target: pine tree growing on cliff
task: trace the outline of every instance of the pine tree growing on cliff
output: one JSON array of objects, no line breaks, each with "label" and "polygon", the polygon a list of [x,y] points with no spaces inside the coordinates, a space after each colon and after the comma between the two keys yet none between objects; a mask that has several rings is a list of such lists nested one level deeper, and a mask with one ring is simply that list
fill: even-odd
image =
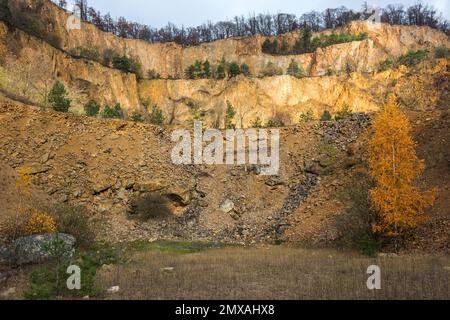
[{"label": "pine tree growing on cliff", "polygon": [[298,63],[293,60],[291,60],[287,70],[287,75],[289,75],[298,78],[302,78],[304,75],[303,70],[299,67]]},{"label": "pine tree growing on cliff", "polygon": [[64,112],[68,112],[69,108],[70,108],[71,100],[67,98],[67,93],[64,86],[61,82],[57,81],[56,81],[53,86],[48,96],[48,100],[52,107],[55,111]]},{"label": "pine tree growing on cliff", "polygon": [[415,149],[416,145],[411,136],[411,129],[408,119],[392,99],[379,114],[374,121],[373,126],[375,132],[369,144],[369,154],[368,161],[370,173],[375,183],[375,188],[370,190],[370,198],[373,210],[376,214],[377,218],[372,227],[375,234],[394,237],[396,246],[398,237],[404,235],[428,219],[425,210],[434,204],[435,191],[423,192],[412,183],[424,171],[424,162],[418,159]]},{"label": "pine tree growing on cliff", "polygon": [[100,108],[96,101],[91,99],[84,105],[84,110],[87,116],[91,116],[94,117],[98,115]]},{"label": "pine tree growing on cliff", "polygon": [[209,78],[210,78],[212,73],[211,70],[211,66],[209,61],[207,59],[203,64],[203,77],[208,79]]},{"label": "pine tree growing on cliff", "polygon": [[235,129],[236,126],[233,123],[234,118],[236,114],[236,112],[234,108],[230,102],[228,101],[227,100],[227,105],[225,121],[225,128],[228,129]]}]

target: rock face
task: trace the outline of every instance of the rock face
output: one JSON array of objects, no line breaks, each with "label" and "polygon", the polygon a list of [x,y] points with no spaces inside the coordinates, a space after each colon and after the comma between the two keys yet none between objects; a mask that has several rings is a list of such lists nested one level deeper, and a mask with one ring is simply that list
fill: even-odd
[{"label": "rock face", "polygon": [[[13,16],[16,20],[25,19],[24,14],[28,20],[38,19],[46,23],[46,28],[51,30],[51,41],[58,47],[67,52],[76,51],[81,48],[88,49],[99,57],[103,57],[106,50],[111,49],[120,54],[125,54],[138,58],[142,64],[144,71],[154,69],[164,77],[174,76],[179,78],[183,76],[184,70],[196,60],[208,60],[214,64],[218,63],[224,56],[227,61],[235,61],[248,64],[254,75],[259,75],[266,64],[271,61],[286,71],[291,59],[295,60],[312,76],[325,75],[329,69],[336,71],[344,70],[345,66],[350,63],[358,70],[370,70],[389,55],[400,55],[410,49],[421,47],[435,47],[449,42],[445,34],[427,27],[412,27],[383,25],[379,28],[371,28],[364,22],[355,22],[335,32],[348,32],[352,33],[367,32],[370,40],[348,43],[317,50],[315,53],[295,56],[273,56],[262,53],[262,47],[265,37],[259,36],[223,40],[192,47],[184,48],[174,43],[158,44],[151,44],[144,41],[118,38],[111,34],[100,31],[94,25],[82,22],[81,29],[67,31],[67,22],[70,14],[49,1],[45,0],[8,0]],[[293,44],[298,37],[298,32],[284,35],[289,44]]]},{"label": "rock face", "polygon": [[0,64],[0,74],[2,70],[6,78],[14,79],[13,73],[18,71],[15,66],[26,68],[32,64],[38,63],[49,68],[40,68],[38,89],[43,91],[45,84],[51,83],[56,76],[66,87],[71,94],[72,104],[75,108],[71,111],[82,111],[82,105],[90,99],[94,99],[102,105],[120,103],[123,108],[130,112],[140,107],[136,76],[105,67],[96,62],[82,59],[75,59],[65,53],[38,39],[18,29],[12,30],[7,28],[4,23],[0,21],[0,51],[3,55]]},{"label": "rock face", "polygon": [[46,235],[38,235],[20,238],[15,241],[7,248],[0,249],[0,263],[6,264],[19,265],[41,262],[49,258],[49,254],[44,247],[57,240],[61,240],[65,243],[68,253],[72,250],[77,240],[72,236],[65,234],[48,234]]},{"label": "rock face", "polygon": [[[286,124],[296,123],[300,114],[311,108],[319,117],[324,110],[337,111],[345,104],[357,111],[372,111],[377,109],[379,102],[365,92],[372,84],[387,87],[387,81],[369,81],[362,78],[377,67],[379,63],[389,57],[396,57],[412,49],[424,48],[431,49],[441,45],[450,46],[450,42],[445,34],[427,27],[381,25],[377,28],[370,28],[365,22],[354,22],[333,32],[347,32],[352,34],[367,33],[369,39],[320,48],[312,53],[300,55],[275,56],[262,53],[263,36],[228,39],[185,48],[174,43],[152,44],[144,41],[119,38],[110,33],[102,32],[90,23],[81,23],[81,29],[68,29],[66,24],[71,14],[47,0],[8,0],[10,10],[17,29],[9,30],[0,22],[0,51],[3,56],[2,60],[14,60],[24,66],[36,61],[49,66],[41,75],[50,82],[57,76],[73,93],[74,111],[82,112],[82,106],[91,98],[103,105],[119,102],[129,116],[133,111],[142,110],[141,99],[145,98],[163,108],[170,123],[183,123],[189,115],[188,102],[198,103],[208,113],[207,122],[211,124],[222,122],[228,100],[239,109],[241,126],[246,127],[259,116],[263,122],[281,116]],[[105,66],[105,57],[113,53],[128,56],[140,61],[144,75],[151,69],[165,77],[183,78],[185,69],[197,60],[209,60],[214,67],[223,57],[229,62],[247,63],[253,77],[219,81],[209,80],[171,80],[137,81],[135,74],[128,74]],[[268,62],[272,62],[285,73],[292,59],[303,68],[308,78],[300,80],[286,76],[259,78]],[[344,73],[350,65],[351,69],[364,75],[349,81],[341,76],[328,77],[324,75]],[[292,45],[300,37],[296,32],[279,36]],[[327,34],[330,30],[321,32]]]},{"label": "rock face", "polygon": [[442,60],[435,65],[425,66],[417,74],[405,67],[380,73],[354,73],[350,76],[345,75],[337,76],[312,77],[299,79],[289,76],[281,76],[261,78],[248,78],[240,76],[234,79],[218,81],[214,80],[164,80],[142,81],[139,85],[140,94],[144,99],[148,99],[162,108],[167,122],[171,124],[185,124],[192,118],[191,107],[194,103],[206,112],[204,121],[207,126],[224,127],[227,103],[231,103],[237,112],[234,121],[237,127],[249,127],[258,117],[265,125],[269,120],[278,119],[288,126],[300,122],[300,115],[310,110],[318,120],[326,109],[333,114],[347,106],[354,112],[369,112],[376,111],[385,103],[384,98],[394,91],[409,109],[413,106],[419,109],[433,108],[443,91],[437,91],[433,84],[438,77],[446,77],[448,61]]}]

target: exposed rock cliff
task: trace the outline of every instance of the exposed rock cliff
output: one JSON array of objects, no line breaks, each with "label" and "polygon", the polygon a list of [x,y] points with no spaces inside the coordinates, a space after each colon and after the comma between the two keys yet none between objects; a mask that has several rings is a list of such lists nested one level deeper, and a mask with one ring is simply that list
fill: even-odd
[{"label": "exposed rock cliff", "polygon": [[[214,64],[218,63],[224,56],[227,61],[235,61],[248,64],[253,75],[259,75],[266,64],[271,61],[286,71],[291,59],[295,60],[312,76],[327,74],[328,70],[339,71],[343,70],[348,63],[356,70],[369,71],[389,55],[397,56],[411,49],[449,44],[447,36],[443,33],[428,27],[418,27],[381,25],[377,28],[371,28],[366,22],[355,22],[334,32],[348,32],[354,34],[362,32],[368,33],[369,39],[350,43],[341,44],[318,50],[311,54],[287,56],[273,56],[262,53],[262,44],[266,37],[258,36],[223,40],[192,47],[184,48],[174,43],[158,44],[151,44],[143,41],[119,38],[109,33],[102,32],[93,25],[82,22],[80,30],[73,29],[69,31],[66,26],[70,14],[47,0],[9,0],[13,18],[19,22],[25,20],[32,23],[22,25],[34,28],[33,32],[41,32],[44,37],[48,36],[54,45],[68,52],[78,52],[83,48],[91,57],[92,53],[101,60],[107,50],[112,49],[119,54],[124,54],[137,58],[142,64],[144,72],[153,68],[164,77],[174,76],[179,78],[183,76],[184,70],[196,60],[208,60]],[[292,44],[298,37],[298,33],[282,35]]]},{"label": "exposed rock cliff", "polygon": [[[30,79],[16,79],[17,73],[30,68],[30,73],[35,73],[39,81],[32,84],[40,87],[36,90],[45,91],[44,86],[57,78],[65,84],[74,97],[74,105],[79,109],[83,103],[92,98],[103,104],[114,104],[118,102],[127,110],[136,109],[140,104],[138,94],[136,78],[134,74],[127,74],[111,68],[107,68],[96,62],[83,59],[75,59],[60,50],[56,49],[45,42],[30,35],[18,29],[8,29],[4,23],[0,22],[0,50],[2,54],[0,64],[0,71],[3,71],[4,80],[16,80],[11,85],[16,89],[21,85],[17,81],[31,81],[31,74],[26,77]],[[30,99],[30,89],[23,94]]]},{"label": "exposed rock cliff", "polygon": [[239,127],[247,127],[258,118],[265,124],[270,120],[281,120],[286,125],[291,125],[299,122],[301,114],[311,110],[317,119],[322,115],[325,110],[335,113],[347,106],[354,112],[366,112],[377,111],[383,105],[388,94],[395,92],[399,98],[409,109],[427,109],[435,107],[444,91],[436,90],[435,84],[448,76],[449,61],[441,60],[436,63],[426,63],[412,71],[405,67],[380,73],[354,73],[350,76],[329,76],[298,79],[288,76],[282,76],[262,78],[251,78],[239,77],[227,81],[203,80],[184,80],[174,81],[166,80],[144,81],[139,83],[140,96],[163,108],[168,123],[186,123],[192,116],[190,111],[192,105],[197,105],[206,112],[205,122],[209,125],[223,127],[226,107],[229,101],[236,109],[235,124]]}]

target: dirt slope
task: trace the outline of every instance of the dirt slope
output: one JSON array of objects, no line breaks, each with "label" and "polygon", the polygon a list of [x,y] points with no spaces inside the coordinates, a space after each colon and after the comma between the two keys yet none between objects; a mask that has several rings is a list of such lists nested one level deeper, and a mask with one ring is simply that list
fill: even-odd
[{"label": "dirt slope", "polygon": [[[35,169],[33,180],[36,186],[58,202],[86,205],[103,227],[98,231],[98,237],[116,241],[164,238],[245,242],[283,240],[294,242],[300,241],[316,245],[331,244],[342,236],[332,222],[335,216],[341,214],[349,204],[339,196],[351,184],[353,176],[364,170],[364,147],[370,127],[369,117],[356,113],[351,119],[340,122],[310,122],[281,130],[281,171],[275,178],[256,175],[253,167],[199,166],[177,166],[171,163],[170,154],[173,144],[170,140],[171,127],[161,128],[149,125],[120,121],[102,120],[41,110],[19,104],[3,98],[0,107],[0,120],[1,160],[11,167],[29,166]],[[450,213],[448,209],[448,154],[445,145],[450,137],[448,112],[444,110],[410,113],[420,154],[428,163],[422,184],[427,187],[436,186],[440,191],[430,224],[418,233],[417,239],[410,242],[410,249],[448,250],[448,224]],[[155,190],[169,197],[170,215],[163,218],[142,220],[133,215],[133,199],[143,199],[148,192]],[[227,200],[233,202],[235,208],[227,213],[219,208]]]}]

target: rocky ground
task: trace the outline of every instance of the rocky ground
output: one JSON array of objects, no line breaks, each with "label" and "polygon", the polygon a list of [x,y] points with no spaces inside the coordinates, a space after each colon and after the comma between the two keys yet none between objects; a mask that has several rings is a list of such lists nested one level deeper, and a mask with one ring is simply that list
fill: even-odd
[{"label": "rocky ground", "polygon": [[[92,212],[92,220],[98,223],[98,238],[116,242],[143,239],[172,239],[222,241],[248,243],[282,240],[292,242],[305,242],[317,245],[328,245],[342,236],[332,222],[334,217],[342,213],[351,204],[340,195],[351,186],[353,177],[365,171],[364,158],[365,145],[370,128],[370,116],[354,113],[351,118],[337,122],[311,122],[281,129],[281,168],[278,176],[266,177],[257,174],[258,168],[254,166],[178,166],[171,163],[170,154],[173,144],[170,140],[171,128],[123,121],[105,120],[41,110],[2,98],[0,109],[0,146],[2,166],[11,172],[22,166],[31,168],[34,186],[55,203],[65,202],[85,206]],[[419,143],[419,154],[430,165],[422,182],[424,186],[438,186],[439,196],[436,209],[437,217],[433,222],[433,235],[413,243],[412,248],[424,246],[448,250],[448,235],[445,231],[448,225],[448,167],[445,144],[448,139],[448,115],[443,111],[410,113]],[[167,199],[168,216],[153,218],[142,215],[147,197],[155,192]]]}]

